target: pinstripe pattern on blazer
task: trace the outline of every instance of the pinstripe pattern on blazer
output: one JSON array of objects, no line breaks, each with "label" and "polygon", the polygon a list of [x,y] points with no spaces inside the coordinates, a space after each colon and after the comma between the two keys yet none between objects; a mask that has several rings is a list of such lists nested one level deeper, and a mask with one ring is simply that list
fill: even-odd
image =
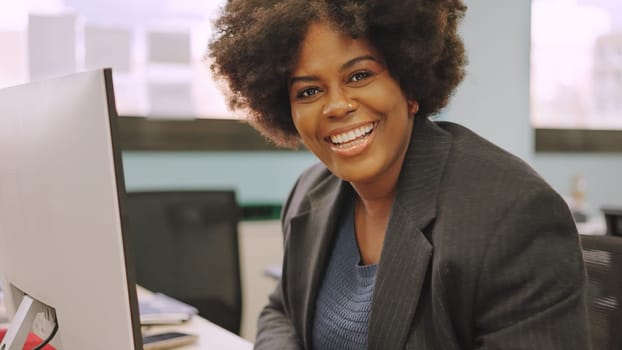
[{"label": "pinstripe pattern on blazer", "polygon": [[[412,137],[402,169],[378,268],[368,329],[368,349],[590,349],[584,295],[586,280],[578,238],[572,218],[563,200],[526,164],[463,127],[445,122],[434,123],[425,118],[416,118]],[[255,349],[311,349],[311,330],[315,301],[322,279],[343,201],[352,193],[351,187],[319,164],[309,169],[299,178],[284,207],[282,220],[285,246],[282,278],[259,318]]]}]

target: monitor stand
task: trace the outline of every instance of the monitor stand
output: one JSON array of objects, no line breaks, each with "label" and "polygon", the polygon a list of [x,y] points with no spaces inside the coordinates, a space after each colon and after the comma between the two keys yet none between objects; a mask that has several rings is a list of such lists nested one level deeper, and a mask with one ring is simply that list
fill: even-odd
[{"label": "monitor stand", "polygon": [[[0,350],[22,350],[27,337],[31,331],[35,323],[35,319],[38,314],[45,313],[45,319],[49,322],[56,323],[56,319],[55,312],[53,308],[26,295],[24,295],[19,307],[14,316],[5,335],[5,336],[0,344]],[[41,336],[40,332],[34,332]],[[52,328],[48,327],[42,326],[42,328]]]}]

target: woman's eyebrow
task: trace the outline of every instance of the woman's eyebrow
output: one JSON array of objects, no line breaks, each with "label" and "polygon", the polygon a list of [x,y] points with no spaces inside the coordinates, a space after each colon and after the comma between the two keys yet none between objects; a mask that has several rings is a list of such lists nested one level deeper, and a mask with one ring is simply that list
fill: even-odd
[{"label": "woman's eyebrow", "polygon": [[379,62],[376,58],[371,55],[364,55],[352,59],[343,64],[340,69],[340,72],[346,70],[350,68],[356,64],[362,61],[370,60],[375,62]]},{"label": "woman's eyebrow", "polygon": [[[370,60],[376,62],[380,62],[376,58],[371,55],[365,55],[356,57],[348,61],[342,65],[339,69],[340,73],[350,68],[358,63],[362,61]],[[317,76],[313,75],[309,75],[307,76],[298,76],[292,77],[289,81],[289,88],[293,85],[298,82],[312,82],[320,80]]]},{"label": "woman's eyebrow", "polygon": [[320,79],[316,76],[312,75],[308,76],[302,76],[292,77],[289,81],[289,87],[291,88],[295,83],[300,82],[312,82],[317,81]]}]

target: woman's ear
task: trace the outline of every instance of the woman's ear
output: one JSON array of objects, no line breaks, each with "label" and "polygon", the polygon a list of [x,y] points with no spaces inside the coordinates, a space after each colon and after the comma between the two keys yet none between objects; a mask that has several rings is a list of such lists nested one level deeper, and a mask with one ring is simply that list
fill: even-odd
[{"label": "woman's ear", "polygon": [[408,109],[408,115],[414,117],[417,113],[419,110],[419,105],[417,101],[413,100],[409,100],[407,103]]}]

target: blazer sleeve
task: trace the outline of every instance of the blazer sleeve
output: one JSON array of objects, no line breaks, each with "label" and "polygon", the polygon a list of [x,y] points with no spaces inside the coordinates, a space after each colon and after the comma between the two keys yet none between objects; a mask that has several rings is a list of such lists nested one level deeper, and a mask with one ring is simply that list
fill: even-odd
[{"label": "blazer sleeve", "polygon": [[483,259],[474,306],[475,336],[475,349],[518,349],[579,350],[590,349],[586,304],[585,303],[586,279],[579,239],[573,219],[564,201],[552,189],[539,189],[522,195],[500,219]]},{"label": "blazer sleeve", "polygon": [[[269,297],[268,302],[259,315],[256,339],[253,349],[262,350],[272,350],[276,349],[291,350],[303,349],[302,341],[296,332],[291,320],[288,316],[284,305],[284,291],[283,286],[287,284],[285,274],[286,264],[284,264],[283,275],[279,281],[275,289]],[[285,250],[288,237],[286,235],[289,230],[288,223],[293,199],[301,194],[296,195],[296,191],[300,182],[300,178],[292,190],[283,208],[282,215],[282,228],[284,234]]]},{"label": "blazer sleeve", "polygon": [[256,340],[254,345],[254,349],[263,350],[270,350],[277,349],[292,350],[303,349],[302,343],[296,333],[292,323],[286,314],[283,305],[283,300],[281,282],[280,280],[274,292],[270,295],[268,304],[265,306],[260,314],[258,322],[258,328]]}]

